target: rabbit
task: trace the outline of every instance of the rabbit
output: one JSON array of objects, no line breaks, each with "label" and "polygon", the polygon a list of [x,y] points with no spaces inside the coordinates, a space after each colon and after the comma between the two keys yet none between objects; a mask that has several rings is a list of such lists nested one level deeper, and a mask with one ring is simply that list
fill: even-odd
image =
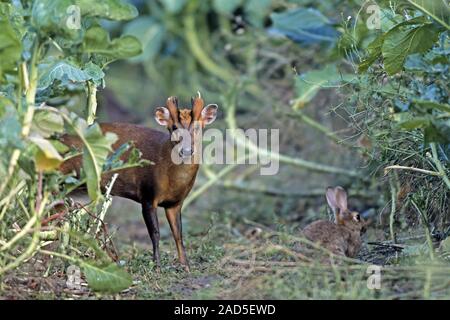
[{"label": "rabbit", "polygon": [[319,220],[310,224],[303,229],[303,236],[307,239],[320,245],[335,254],[352,258],[358,254],[362,244],[361,235],[365,230],[366,223],[360,216],[359,212],[350,211],[347,207],[347,193],[342,187],[338,186],[334,188],[328,187],[326,191],[326,197],[328,204],[331,208],[335,216],[335,222],[324,220]]}]

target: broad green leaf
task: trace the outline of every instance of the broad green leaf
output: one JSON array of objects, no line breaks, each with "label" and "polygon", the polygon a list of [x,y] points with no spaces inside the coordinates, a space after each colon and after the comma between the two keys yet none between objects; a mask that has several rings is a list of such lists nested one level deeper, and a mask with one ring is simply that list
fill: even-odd
[{"label": "broad green leaf", "polygon": [[112,152],[112,144],[117,140],[117,136],[113,133],[107,132],[104,136],[99,125],[96,123],[83,131],[84,139],[86,143],[83,148],[83,157],[82,162],[84,171],[86,175],[88,193],[91,199],[95,200],[99,198],[101,194],[100,187],[101,175],[102,169],[110,152]]},{"label": "broad green leaf", "polygon": [[88,62],[84,67],[83,70],[89,78],[89,79],[94,81],[98,81],[104,78],[105,75],[101,68],[97,65],[92,62]]},{"label": "broad green leaf", "polygon": [[135,6],[131,4],[124,0],[94,0],[96,1],[88,0],[74,0],[75,4],[80,7],[82,15],[103,18],[111,20],[130,20],[138,16],[138,12]]},{"label": "broad green leaf", "polygon": [[39,78],[38,85],[38,89],[42,90],[49,87],[56,80],[65,81],[69,81],[73,83],[82,82],[88,81],[91,77],[79,67],[65,60],[59,60],[52,64],[43,67],[43,71]]},{"label": "broad green leaf", "polygon": [[[390,26],[385,28],[390,31],[379,34],[372,42],[368,44],[367,49],[367,54],[365,58],[361,61],[358,67],[358,72],[361,73],[366,71],[378,58],[382,56],[382,50],[383,44],[387,35],[394,32],[402,27],[412,25],[417,25],[425,23],[427,21],[423,16],[418,17],[401,22],[395,25],[388,25]],[[393,24],[396,20],[390,20]]]},{"label": "broad green leaf", "polygon": [[411,6],[421,11],[432,18],[443,26],[448,30],[450,30],[450,9],[448,1],[444,0],[406,0]]},{"label": "broad green leaf", "polygon": [[294,107],[297,108],[301,108],[305,106],[308,102],[312,100],[319,90],[326,88],[334,88],[345,82],[349,82],[353,81],[356,77],[352,75],[348,74],[343,74],[338,71],[337,67],[333,64],[329,64],[320,70],[316,70],[305,73],[296,78],[296,86],[297,98]]},{"label": "broad green leaf", "polygon": [[257,27],[263,27],[264,23],[264,19],[267,17],[271,10],[270,11],[272,4],[272,0],[246,0],[244,8],[245,14],[248,18],[248,21],[253,25]]},{"label": "broad green leaf", "polygon": [[271,30],[276,33],[282,34],[297,42],[311,43],[327,41],[329,42],[333,42],[337,40],[338,33],[332,25],[330,20],[319,11],[311,8],[306,9],[304,8],[295,8],[297,9],[292,9],[279,13],[272,13],[270,16],[273,23]]},{"label": "broad green leaf", "polygon": [[23,143],[21,139],[17,138],[21,136],[21,129],[22,131],[21,123],[19,120],[19,116],[16,109],[9,100],[5,99],[0,99],[0,103],[3,103],[4,109],[2,112],[2,117],[0,117],[0,149],[3,150],[7,149],[8,147],[15,148],[23,148]]},{"label": "broad green leaf", "polygon": [[10,23],[7,16],[0,15],[0,74],[0,82],[2,81],[4,73],[13,70],[17,65],[20,60],[22,48],[22,45],[19,36]]},{"label": "broad green leaf", "polygon": [[449,104],[433,102],[434,101],[417,100],[413,100],[414,104],[419,105],[417,106],[423,107],[430,110],[438,110],[444,112],[450,113],[450,106]]},{"label": "broad green leaf", "polygon": [[395,13],[393,10],[386,8],[382,8],[380,11],[380,18],[381,30],[382,32],[386,32],[390,30],[403,21],[403,16]]},{"label": "broad green leaf", "polygon": [[37,109],[34,115],[32,125],[32,132],[38,132],[42,137],[46,138],[50,136],[55,133],[59,133],[63,132],[64,128],[64,123],[63,119],[59,114],[52,112],[39,110]]},{"label": "broad green leaf", "polygon": [[142,153],[131,143],[124,143],[111,154],[108,158],[103,168],[104,171],[115,170],[119,170],[123,167],[136,166],[142,166],[151,164],[155,164],[148,160],[142,158]]},{"label": "broad green leaf", "polygon": [[135,57],[131,58],[131,61],[139,62],[151,60],[158,54],[161,49],[165,36],[165,30],[164,26],[150,16],[142,16],[130,22],[125,26],[124,30],[124,34],[134,35],[139,40],[142,45],[142,53]]},{"label": "broad green leaf", "polygon": [[235,10],[242,4],[243,0],[225,0],[227,1],[219,0],[214,0],[213,3],[213,7],[216,12],[223,14],[231,14]]},{"label": "broad green leaf", "polygon": [[52,35],[55,34],[75,40],[75,39],[79,40],[82,34],[82,29],[78,22],[73,24],[74,18],[79,20],[79,17],[74,17],[77,13],[76,8],[72,6],[75,4],[75,0],[34,0],[31,13],[31,19],[32,25],[42,32]]},{"label": "broad green leaf", "polygon": [[402,70],[403,66],[408,55],[415,53],[423,53],[429,50],[437,40],[439,33],[437,28],[431,24],[424,24],[411,28],[407,26],[396,27],[386,34],[382,47],[382,52],[384,60],[384,67],[388,74],[392,75]]},{"label": "broad green leaf", "polygon": [[95,26],[86,31],[86,33],[83,42],[83,47],[85,52],[99,54],[114,59],[129,58],[138,55],[142,52],[142,48],[138,39],[130,35],[126,35],[116,39],[110,40],[108,32],[99,26]]},{"label": "broad green leaf", "polygon": [[118,266],[114,263],[104,266],[98,266],[93,262],[83,262],[82,264],[84,273],[86,277],[89,287],[95,291],[112,293],[116,293],[128,288],[132,285],[132,279],[130,275],[123,269]]},{"label": "broad green leaf", "polygon": [[399,122],[399,126],[404,129],[407,130],[411,130],[425,127],[429,125],[430,121],[427,117],[414,117],[414,118],[402,121]]},{"label": "broad green leaf", "polygon": [[22,8],[21,4],[17,5],[17,3],[15,4],[5,3],[0,1],[0,17],[6,17],[5,21],[9,20],[10,24],[20,37],[24,35],[26,30],[24,21],[24,17],[28,13]]},{"label": "broad green leaf", "polygon": [[171,13],[177,13],[181,11],[186,3],[186,0],[160,0],[166,10],[167,11]]},{"label": "broad green leaf", "polygon": [[368,55],[361,62],[358,66],[358,72],[361,73],[367,71],[367,70],[381,55],[381,49],[384,41],[385,35],[386,34],[382,34],[378,36],[368,45],[367,50]]},{"label": "broad green leaf", "polygon": [[444,120],[439,120],[433,119],[428,127],[425,128],[424,132],[425,140],[425,144],[433,142],[439,143],[446,144],[450,143],[450,119]]},{"label": "broad green leaf", "polygon": [[70,149],[69,147],[58,140],[50,139],[47,140],[54,146],[58,153],[63,154],[67,153]]},{"label": "broad green leaf", "polygon": [[2,118],[5,113],[7,108],[8,108],[12,109],[14,106],[13,102],[7,98],[1,95],[0,96],[0,118]]},{"label": "broad green leaf", "polygon": [[38,149],[35,155],[35,163],[37,171],[43,171],[45,172],[54,170],[58,168],[61,163],[62,163],[63,159],[52,144],[47,140],[40,136],[33,136],[29,138],[32,143],[36,145]]},{"label": "broad green leaf", "polygon": [[104,77],[104,73],[100,67],[91,62],[89,62],[82,68],[66,60],[58,60],[51,63],[44,63],[39,66],[41,72],[38,83],[38,89],[41,90],[45,89],[52,85],[55,80],[59,80],[63,82],[76,83],[81,83],[90,80],[92,80],[97,83]]}]

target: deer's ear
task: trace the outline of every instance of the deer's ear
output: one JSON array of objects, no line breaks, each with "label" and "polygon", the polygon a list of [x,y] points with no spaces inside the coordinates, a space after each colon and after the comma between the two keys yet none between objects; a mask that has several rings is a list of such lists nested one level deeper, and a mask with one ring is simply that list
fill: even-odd
[{"label": "deer's ear", "polygon": [[204,125],[208,125],[215,121],[216,117],[217,117],[218,105],[216,104],[208,104],[207,106],[202,109],[201,116],[201,121],[202,121]]},{"label": "deer's ear", "polygon": [[168,109],[164,107],[157,107],[155,111],[155,119],[157,122],[159,124],[163,126],[168,126],[171,119],[170,117],[170,113]]}]

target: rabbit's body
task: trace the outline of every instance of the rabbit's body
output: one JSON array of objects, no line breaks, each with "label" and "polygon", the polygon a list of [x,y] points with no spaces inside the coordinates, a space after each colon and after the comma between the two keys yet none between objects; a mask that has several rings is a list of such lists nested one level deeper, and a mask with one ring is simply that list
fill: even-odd
[{"label": "rabbit's body", "polygon": [[360,230],[355,230],[343,225],[338,225],[330,221],[322,220],[318,220],[307,226],[303,231],[303,235],[309,240],[320,245],[335,254],[350,257],[355,257],[359,251],[362,243],[360,235]]},{"label": "rabbit's body", "polygon": [[360,217],[359,213],[355,212],[349,211],[347,207],[347,195],[345,191],[342,187],[331,188],[329,187],[326,192],[327,201],[335,215],[335,222],[320,220],[314,222],[305,227],[302,234],[309,240],[320,245],[337,255],[345,256],[353,258],[357,255],[362,245],[361,234],[366,224]]}]

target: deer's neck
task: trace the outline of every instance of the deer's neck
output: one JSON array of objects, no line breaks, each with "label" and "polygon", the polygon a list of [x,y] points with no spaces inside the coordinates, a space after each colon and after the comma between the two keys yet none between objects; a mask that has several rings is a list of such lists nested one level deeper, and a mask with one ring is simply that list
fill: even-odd
[{"label": "deer's neck", "polygon": [[[182,163],[178,164],[178,162],[174,162],[174,160],[181,160],[179,159],[172,159],[172,153],[174,149],[173,143],[170,140],[164,144],[163,149],[164,149],[163,153],[165,159],[169,159],[168,164],[169,162],[169,168],[170,175],[176,179],[178,183],[190,183],[195,178],[198,171],[199,165],[198,163],[194,163],[194,157],[189,158],[190,162],[186,161],[189,159],[184,159]],[[173,157],[177,157],[176,153]]]}]

